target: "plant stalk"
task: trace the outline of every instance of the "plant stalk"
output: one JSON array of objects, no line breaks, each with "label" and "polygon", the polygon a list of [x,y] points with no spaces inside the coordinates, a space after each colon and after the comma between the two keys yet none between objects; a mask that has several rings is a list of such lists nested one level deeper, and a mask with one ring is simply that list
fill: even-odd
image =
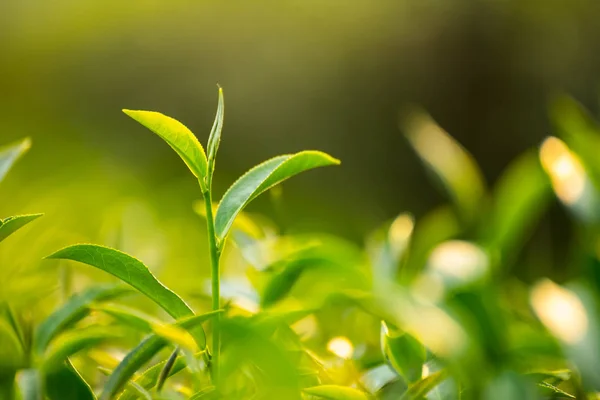
[{"label": "plant stalk", "polygon": [[[203,192],[206,214],[209,248],[211,268],[212,305],[212,310],[216,311],[220,309],[220,274],[219,265],[220,251],[217,243],[217,239],[215,233],[214,220],[212,206],[211,186],[209,181],[208,189]],[[212,373],[213,383],[217,386],[219,379],[220,337],[220,313],[213,318],[212,329]]]}]

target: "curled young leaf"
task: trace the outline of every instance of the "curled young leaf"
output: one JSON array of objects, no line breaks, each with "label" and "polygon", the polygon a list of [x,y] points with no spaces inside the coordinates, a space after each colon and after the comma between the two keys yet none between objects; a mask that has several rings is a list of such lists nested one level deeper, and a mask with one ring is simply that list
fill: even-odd
[{"label": "curled young leaf", "polygon": [[124,109],[123,112],[159,136],[172,147],[186,164],[192,173],[202,182],[207,176],[207,159],[203,147],[193,133],[187,127],[177,120],[157,112],[129,110]]},{"label": "curled young leaf", "polygon": [[214,168],[216,157],[221,138],[221,133],[223,125],[224,111],[224,104],[223,91],[221,87],[219,87],[219,93],[218,106],[216,115],[215,119],[208,141],[207,152],[208,150],[208,162],[209,174],[212,175]]},{"label": "curled young leaf", "polygon": [[337,165],[340,161],[324,153],[317,151],[305,151],[290,155],[282,155],[266,161],[253,168],[236,181],[227,191],[220,202],[215,219],[215,231],[219,240],[223,240],[227,235],[237,215],[251,201],[265,191],[293,176],[305,171],[322,166]]}]

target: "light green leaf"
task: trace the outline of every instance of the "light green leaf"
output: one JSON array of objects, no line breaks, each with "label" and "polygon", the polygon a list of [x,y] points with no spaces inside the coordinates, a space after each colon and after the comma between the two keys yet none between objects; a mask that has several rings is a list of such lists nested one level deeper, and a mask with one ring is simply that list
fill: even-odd
[{"label": "light green leaf", "polygon": [[9,236],[16,231],[26,225],[30,222],[42,216],[44,214],[34,214],[30,215],[23,215],[10,217],[0,220],[0,242],[7,238]]},{"label": "light green leaf", "polygon": [[152,332],[152,326],[162,324],[162,321],[152,316],[135,309],[116,304],[93,304],[89,306],[91,310],[103,312],[120,321],[126,325],[146,333]]},{"label": "light green leaf", "polygon": [[304,171],[319,167],[339,164],[339,161],[324,153],[316,151],[305,151],[290,155],[284,155],[273,158],[253,168],[236,181],[227,191],[220,202],[215,219],[215,228],[217,237],[221,240],[225,238],[237,215],[251,201],[265,191],[291,177]]},{"label": "light green leaf", "polygon": [[0,181],[2,181],[12,166],[31,146],[31,141],[28,137],[18,142],[14,143],[7,146],[0,148]]},{"label": "light green leaf", "polygon": [[440,182],[452,200],[464,223],[471,224],[482,210],[482,201],[486,191],[486,187],[483,175],[472,155],[463,148],[459,143],[440,127],[425,113],[419,110],[412,110],[401,122],[403,128],[410,143],[423,162]]},{"label": "light green leaf", "polygon": [[416,339],[410,334],[403,332],[395,332],[382,320],[382,332],[381,337],[383,352],[391,365],[401,376],[409,382],[415,382],[422,378],[423,363],[425,363],[427,354],[425,347]]},{"label": "light green leaf", "polygon": [[172,118],[157,112],[128,110],[124,108],[123,112],[159,136],[172,147],[186,164],[192,173],[202,182],[207,176],[207,159],[203,147],[195,136],[188,128],[178,121]]},{"label": "light green leaf", "polygon": [[51,400],[97,400],[92,389],[79,373],[73,366],[69,360],[68,360],[60,366],[45,374],[44,378],[45,382],[46,395]]},{"label": "light green leaf", "polygon": [[414,400],[423,398],[428,393],[443,381],[447,378],[447,371],[442,370],[434,373],[424,378],[410,386],[409,388],[399,400]]},{"label": "light green leaf", "polygon": [[46,352],[42,364],[43,371],[50,371],[63,363],[70,356],[80,351],[94,346],[108,340],[120,338],[122,336],[112,328],[103,327],[99,328],[77,329],[67,333],[56,339]]},{"label": "light green leaf", "polygon": [[17,380],[18,386],[20,390],[22,400],[43,400],[42,383],[39,371],[36,369],[21,370],[17,376]]},{"label": "light green leaf", "polygon": [[223,125],[224,111],[224,104],[223,91],[221,87],[219,87],[219,93],[218,106],[216,115],[214,123],[208,140],[208,144],[207,148],[208,152],[208,167],[210,171],[209,174],[213,172],[217,153],[221,138],[221,133]]},{"label": "light green leaf", "polygon": [[371,398],[370,396],[363,392],[353,388],[343,386],[333,385],[322,385],[304,389],[305,393],[325,399],[334,400],[367,400]]},{"label": "light green leaf", "polygon": [[[154,334],[149,336],[145,339],[124,358],[108,379],[103,392],[100,398],[102,400],[107,400],[111,399],[123,388],[126,383],[133,375],[137,371],[168,344],[167,340],[160,336]],[[179,320],[173,325],[190,330],[198,326],[203,322],[223,311],[219,310],[204,314],[190,317]]]},{"label": "light green leaf", "polygon": [[63,306],[48,317],[40,324],[35,333],[33,349],[38,354],[42,354],[50,342],[56,335],[83,318],[89,314],[88,305],[93,302],[104,301],[131,292],[131,290],[120,285],[104,285],[93,287],[85,291],[70,298]]},{"label": "light green leaf", "polygon": [[204,388],[201,390],[192,395],[189,400],[210,400],[215,399],[217,398],[217,394],[216,389],[213,385],[208,387]]}]

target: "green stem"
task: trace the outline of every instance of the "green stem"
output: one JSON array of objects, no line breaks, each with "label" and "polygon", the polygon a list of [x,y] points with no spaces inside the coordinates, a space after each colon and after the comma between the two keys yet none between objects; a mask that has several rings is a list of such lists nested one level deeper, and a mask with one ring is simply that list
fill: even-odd
[{"label": "green stem", "polygon": [[[212,311],[220,310],[220,276],[219,265],[220,251],[217,243],[217,239],[215,233],[214,220],[212,208],[212,197],[209,183],[208,190],[203,192],[206,214],[209,247],[211,267],[212,301]],[[212,331],[212,374],[215,387],[219,380],[220,336],[220,313],[213,318]]]}]

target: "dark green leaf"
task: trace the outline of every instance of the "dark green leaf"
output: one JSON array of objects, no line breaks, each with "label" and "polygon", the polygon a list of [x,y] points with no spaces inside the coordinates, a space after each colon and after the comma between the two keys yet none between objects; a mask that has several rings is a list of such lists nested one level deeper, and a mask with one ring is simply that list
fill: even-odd
[{"label": "dark green leaf", "polygon": [[73,366],[68,359],[66,362],[50,371],[46,373],[44,377],[45,383],[45,393],[50,400],[95,400],[96,398],[92,389]]},{"label": "dark green leaf", "polygon": [[215,219],[215,228],[217,237],[221,240],[225,238],[238,213],[251,201],[266,190],[301,172],[319,167],[339,164],[339,161],[322,152],[314,151],[304,151],[293,155],[284,155],[273,158],[253,168],[236,181],[227,191],[220,202]]}]

